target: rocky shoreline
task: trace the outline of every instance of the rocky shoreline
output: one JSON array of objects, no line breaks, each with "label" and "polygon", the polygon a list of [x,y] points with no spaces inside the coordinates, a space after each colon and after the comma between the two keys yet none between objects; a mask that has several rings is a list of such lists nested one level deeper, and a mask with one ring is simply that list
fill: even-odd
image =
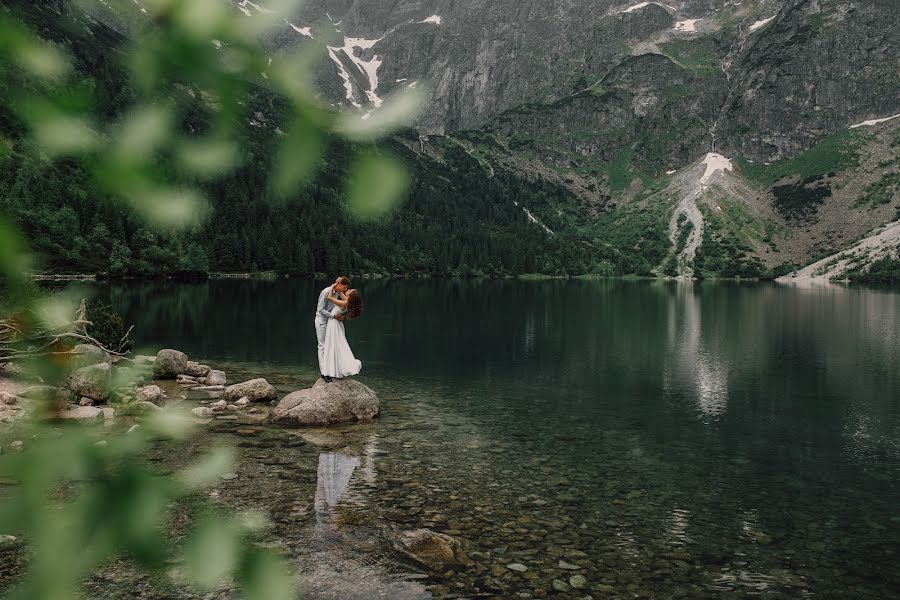
[{"label": "rocky shoreline", "polygon": [[206,399],[190,411],[195,418],[205,421],[231,412],[268,420],[270,414],[261,405],[272,405],[271,422],[285,426],[325,426],[343,423],[372,421],[381,410],[376,392],[352,379],[339,380],[330,385],[319,379],[313,387],[287,394],[280,402],[275,388],[264,378],[255,378],[228,385],[227,373],[189,359],[185,353],[172,349],[162,349],[154,356],[139,355],[130,360],[111,355],[97,346],[81,344],[72,349],[69,374],[60,387],[44,385],[41,381],[25,382],[0,374],[0,423],[11,423],[34,412],[38,401],[44,400],[49,407],[47,418],[65,421],[111,420],[120,415],[134,416],[158,411],[186,400],[185,391],[203,393]]}]

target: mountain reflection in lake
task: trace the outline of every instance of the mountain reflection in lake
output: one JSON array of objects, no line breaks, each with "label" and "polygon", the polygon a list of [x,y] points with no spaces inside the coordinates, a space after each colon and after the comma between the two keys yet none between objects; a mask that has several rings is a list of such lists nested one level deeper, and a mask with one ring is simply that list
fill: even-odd
[{"label": "mountain reflection in lake", "polygon": [[[383,402],[380,420],[353,433],[352,443],[325,439],[318,455],[316,523],[310,525],[311,553],[297,564],[311,597],[374,597],[392,586],[418,586],[403,578],[418,570],[392,554],[386,531],[424,527],[466,539],[478,568],[425,581],[437,595],[486,596],[545,595],[577,574],[588,582],[578,594],[597,597],[776,598],[889,598],[899,589],[900,515],[900,294],[883,290],[832,287],[805,289],[765,284],[746,285],[600,281],[362,281],[367,313],[347,326],[348,340],[364,365],[360,379],[377,391]],[[200,284],[98,284],[92,288],[115,305],[135,327],[140,344],[180,348],[196,358],[242,376],[265,376],[283,393],[309,386],[317,375],[312,317],[318,286],[310,282],[212,281]],[[507,569],[514,562],[528,568],[523,572]],[[378,583],[365,592],[365,576]]]}]

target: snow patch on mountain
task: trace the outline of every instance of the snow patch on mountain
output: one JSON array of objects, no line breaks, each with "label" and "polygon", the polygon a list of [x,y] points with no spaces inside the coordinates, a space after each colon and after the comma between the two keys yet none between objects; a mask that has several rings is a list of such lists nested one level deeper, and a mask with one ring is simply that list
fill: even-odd
[{"label": "snow patch on mountain", "polygon": [[548,235],[554,235],[554,232],[551,230],[538,219],[525,207],[523,206],[523,210],[526,215],[529,222],[536,224],[543,228]]},{"label": "snow patch on mountain", "polygon": [[660,6],[675,12],[678,10],[675,7],[665,4],[658,2],[650,2],[646,1],[634,5],[620,11],[620,13],[630,13],[644,8],[652,4]]},{"label": "snow patch on mountain", "polygon": [[263,7],[261,7],[250,0],[243,0],[237,4],[237,8],[243,12],[247,16],[252,16],[252,13],[248,7],[248,5],[253,8],[258,12],[262,14],[271,14],[272,11]]},{"label": "snow patch on mountain", "polygon": [[773,20],[776,17],[774,16],[768,18],[756,21],[756,22],[749,26],[749,32],[754,32],[767,24]]},{"label": "snow patch on mountain", "polygon": [[900,112],[898,114],[891,116],[883,118],[864,121],[860,123],[850,126],[850,129],[854,129],[862,127],[868,127],[876,125],[881,123],[890,121],[897,118],[900,118]]},{"label": "snow patch on mountain", "polygon": [[675,31],[686,32],[696,32],[696,24],[704,19],[700,18],[697,19],[689,19],[681,21],[676,22],[675,27]]},{"label": "snow patch on mountain", "polygon": [[361,104],[355,100],[353,92],[353,86],[351,77],[337,53],[337,48],[327,47],[328,54],[331,59],[337,66],[339,74],[343,82],[346,98],[355,108],[362,108]]},{"label": "snow patch on mountain", "polygon": [[697,202],[709,186],[711,180],[718,173],[734,170],[734,165],[730,159],[720,154],[711,152],[706,155],[698,166],[704,166],[703,174],[688,188],[688,192],[684,195],[673,213],[670,222],[670,238],[673,248],[677,249],[683,228],[690,224],[692,227],[683,247],[675,258],[679,278],[693,279],[693,271],[692,264],[702,241],[705,222]]},{"label": "snow patch on mountain", "polygon": [[718,153],[708,153],[704,159],[702,164],[706,167],[703,175],[699,181],[700,187],[705,188],[713,175],[718,171],[734,171],[734,166],[731,160]]},{"label": "snow patch on mountain", "polygon": [[429,23],[437,25],[440,25],[442,20],[441,16],[437,15],[433,15],[419,22],[422,24]]},{"label": "snow patch on mountain", "polygon": [[354,97],[352,80],[340,57],[341,52],[366,77],[369,87],[365,91],[366,99],[377,108],[381,106],[384,101],[376,94],[379,85],[378,70],[384,61],[378,55],[374,55],[370,60],[365,60],[357,56],[355,52],[356,49],[365,50],[371,48],[383,39],[350,38],[344,37],[344,46],[338,47],[327,46],[330,58],[335,62],[338,67],[340,75],[343,81],[347,99],[357,108],[361,108],[360,103]]},{"label": "snow patch on mountain", "polygon": [[304,27],[299,27],[289,21],[285,20],[288,25],[298,33],[307,37],[314,39],[310,26]]}]

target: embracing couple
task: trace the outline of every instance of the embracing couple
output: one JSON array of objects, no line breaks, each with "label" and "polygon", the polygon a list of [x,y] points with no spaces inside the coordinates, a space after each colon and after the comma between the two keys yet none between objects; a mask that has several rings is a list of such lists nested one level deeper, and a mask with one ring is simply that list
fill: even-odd
[{"label": "embracing couple", "polygon": [[357,375],[361,369],[361,362],[354,357],[345,335],[344,321],[354,319],[360,316],[363,308],[361,295],[358,290],[350,288],[350,280],[342,275],[336,279],[334,283],[320,292],[316,309],[315,326],[318,344],[318,355],[321,378],[327,383],[331,383],[334,378],[342,378]]}]

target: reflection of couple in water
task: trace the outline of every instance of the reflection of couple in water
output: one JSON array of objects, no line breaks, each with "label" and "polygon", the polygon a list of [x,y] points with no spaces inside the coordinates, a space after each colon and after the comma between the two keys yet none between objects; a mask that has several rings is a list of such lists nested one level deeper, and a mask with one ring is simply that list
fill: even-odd
[{"label": "reflection of couple in water", "polygon": [[335,378],[342,378],[357,375],[361,369],[361,362],[355,358],[346,338],[344,321],[357,318],[362,314],[363,306],[360,291],[350,288],[350,282],[347,277],[339,276],[334,283],[320,292],[316,309],[315,323],[318,345],[318,355],[321,378],[328,384]]}]

